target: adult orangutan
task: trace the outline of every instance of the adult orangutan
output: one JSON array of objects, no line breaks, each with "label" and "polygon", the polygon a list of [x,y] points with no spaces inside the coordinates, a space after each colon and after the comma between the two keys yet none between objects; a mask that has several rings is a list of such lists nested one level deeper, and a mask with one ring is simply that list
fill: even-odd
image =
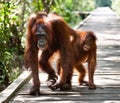
[{"label": "adult orangutan", "polygon": [[[95,40],[93,40],[93,43],[89,38],[93,38],[93,34],[91,32],[92,35],[85,36],[83,35],[78,35],[80,31],[76,31],[70,28],[64,20],[63,18],[55,14],[47,14],[43,12],[38,12],[40,13],[32,14],[30,17],[28,23],[28,27],[27,40],[25,54],[25,59],[26,67],[32,69],[33,85],[30,91],[31,96],[32,95],[39,95],[40,93],[39,86],[40,88],[40,82],[38,74],[38,69],[39,67],[48,74],[48,87],[52,88],[50,89],[57,88],[62,88],[63,90],[69,88],[67,87],[71,87],[71,80],[73,72],[73,67],[76,66],[77,68],[77,62],[79,65],[79,60],[81,63],[83,59],[84,60],[87,59],[86,57],[88,56],[88,62],[89,66],[88,65],[89,75],[89,88],[95,88],[95,86],[93,82],[93,76],[95,68],[96,58],[96,49]],[[62,68],[61,79],[60,83],[55,84],[57,79],[57,77],[54,70],[49,62],[49,58],[57,51],[59,51],[60,57],[60,64]],[[39,50],[42,50],[42,53],[40,57],[38,55]],[[87,48],[89,48],[89,44],[92,44],[89,51],[87,51]],[[87,32],[80,32],[80,34],[87,34]],[[87,43],[87,37],[88,39],[88,41],[89,43]]]},{"label": "adult orangutan", "polygon": [[[93,32],[89,31],[84,31],[76,30],[77,35],[72,34],[70,37],[71,46],[73,47],[72,51],[68,51],[71,52],[75,55],[74,56],[73,58],[69,58],[69,59],[74,62],[71,63],[73,63],[73,67],[77,69],[79,73],[79,83],[80,85],[84,83],[89,86],[89,89],[95,89],[96,87],[94,83],[93,77],[96,65],[96,47],[97,49],[96,42],[96,37]],[[71,87],[71,78],[73,71],[73,69],[69,69],[71,73],[71,77],[70,74],[68,78],[67,77],[65,83],[62,82],[66,79],[63,79],[62,78],[65,78],[65,75],[67,75],[67,73],[65,69],[66,68],[61,68],[61,64],[62,58],[60,57],[57,62],[57,65],[58,73],[61,77],[61,81],[60,82],[60,83],[55,84],[51,89],[55,90],[56,89],[60,87],[61,90],[67,90],[71,89],[72,85]],[[85,69],[83,65],[84,62],[88,62],[88,64],[89,82],[85,81],[84,82],[85,73],[86,73]]]},{"label": "adult orangutan", "polygon": [[[25,57],[25,61],[26,67],[31,69],[32,70],[33,84],[32,88],[30,90],[30,94],[33,95],[39,95],[40,93],[39,86],[40,88],[40,82],[38,73],[38,69],[39,67],[48,74],[48,84],[50,88],[55,82],[56,84],[57,77],[54,70],[53,69],[49,62],[49,59],[58,49],[61,55],[61,58],[65,58],[65,56],[70,57],[72,55],[67,52],[72,49],[69,43],[69,36],[70,32],[69,28],[65,22],[63,18],[55,14],[51,14],[47,15],[46,13],[42,12],[37,12],[39,13],[32,14],[29,19],[28,24],[28,29],[26,42]],[[42,50],[42,53],[40,57],[38,55],[39,50]],[[65,65],[68,61],[66,58],[66,61],[64,61]]]}]

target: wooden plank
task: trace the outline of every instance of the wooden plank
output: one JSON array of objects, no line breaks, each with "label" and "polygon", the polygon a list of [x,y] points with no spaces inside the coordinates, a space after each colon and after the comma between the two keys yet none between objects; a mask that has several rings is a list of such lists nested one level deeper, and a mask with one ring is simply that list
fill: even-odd
[{"label": "wooden plank", "polygon": [[11,96],[12,98],[14,94],[15,96],[15,94],[21,87],[21,85],[22,87],[24,83],[29,80],[31,76],[30,77],[31,73],[30,71],[23,71],[25,72],[21,73],[19,77],[10,85],[3,91],[0,93],[0,103],[4,103],[8,102],[11,98]]},{"label": "wooden plank", "polygon": [[116,87],[106,87],[100,88],[102,87],[97,87],[97,89],[95,90],[89,90],[85,87],[81,87],[73,85],[73,89],[70,91],[56,91],[52,92],[47,88],[43,88],[46,86],[42,85],[41,88],[41,95],[37,97],[35,96],[31,96],[28,94],[19,94],[14,100],[14,102],[26,102],[24,103],[31,102],[37,103],[40,102],[46,102],[44,103],[51,102],[59,102],[63,101],[66,102],[71,101],[72,103],[72,101],[76,102],[79,101],[83,101],[84,103],[90,101],[88,102],[92,102],[92,103],[96,101],[102,102],[103,101],[119,101],[120,103],[120,86]]},{"label": "wooden plank", "polygon": [[[67,94],[74,93],[75,95],[75,91],[77,94],[78,92],[83,93],[90,93],[88,94],[93,93],[120,93],[120,82],[117,81],[120,81],[120,75],[118,74],[119,75],[111,74],[113,75],[109,74],[106,75],[102,74],[104,75],[99,75],[95,74],[95,84],[97,85],[97,89],[93,91],[88,90],[88,87],[86,86],[79,86],[78,83],[78,74],[76,74],[74,75],[72,80],[73,90],[65,92],[62,91],[62,92],[58,90],[59,91],[52,91],[48,88],[46,83],[47,77],[48,76],[43,73],[40,73],[40,78],[45,78],[41,80],[41,85],[40,89],[42,94],[47,94],[52,95],[59,94],[63,93],[61,94]],[[28,83],[19,91],[18,95],[29,95],[29,89],[30,89],[32,85],[32,81],[32,80],[28,82],[30,83]],[[88,76],[87,78],[87,75],[85,79],[87,80]],[[112,89],[111,90],[111,91],[108,90]]]},{"label": "wooden plank", "polygon": [[120,18],[118,18],[116,14],[115,15],[115,11],[114,13],[110,8],[99,8],[97,9],[93,12],[92,13],[90,19],[86,21],[82,24],[85,24],[81,26],[80,29],[83,30],[81,29],[86,30],[91,30],[98,33],[99,32],[109,30],[111,32],[119,30],[120,25],[119,24]]},{"label": "wooden plank", "polygon": [[[118,101],[116,100],[102,100],[94,101],[90,100],[92,101],[86,101],[88,100],[84,101],[80,100],[78,101],[74,101],[70,100],[72,101],[68,100],[64,101],[64,100],[57,101],[53,100],[55,101],[35,101],[37,102],[33,101],[26,101],[23,103],[120,103],[119,99]],[[21,101],[14,101],[11,103],[21,103]]]},{"label": "wooden plank", "polygon": [[27,103],[25,102],[27,101],[31,102],[35,101],[37,103],[39,100],[39,102],[42,101],[50,101],[48,102],[52,101],[50,102],[55,101],[59,101],[57,102],[62,101],[75,101],[73,102],[78,101],[95,101],[99,100],[103,101],[108,100],[117,100],[118,101],[119,100],[120,102],[120,95],[118,94],[99,94],[101,93],[97,94],[93,93],[94,94],[85,94],[80,93],[71,95],[70,94],[68,95],[64,94],[66,95],[58,95],[60,94],[56,95],[42,95],[37,97],[28,95],[23,95],[25,96],[20,95],[13,100],[15,101],[19,101]]},{"label": "wooden plank", "polygon": [[[83,27],[87,28],[86,27],[87,26],[89,25],[90,21],[92,23],[94,23],[94,25],[92,24],[90,27],[91,28],[93,28],[94,30],[93,31],[97,29],[94,29],[96,27],[96,26],[100,26],[100,25],[96,25],[96,22],[100,24],[102,23],[106,23],[104,24],[109,23],[111,22],[105,22],[105,19],[109,20],[107,19],[109,18],[110,19],[111,18],[115,20],[116,20],[117,16],[115,12],[113,12],[110,8],[106,7],[107,8],[103,7],[104,8],[100,7],[102,8],[98,8],[94,10],[91,14],[91,15],[88,16],[88,17],[78,24],[79,25],[75,27],[75,29],[79,29],[80,28],[81,29]],[[101,27],[104,26],[103,24]],[[103,17],[100,16],[104,15],[103,16]],[[109,24],[108,28],[110,26]],[[113,21],[112,19],[111,21]],[[88,22],[89,20],[89,23]],[[88,25],[85,25],[86,24]],[[89,26],[88,28],[89,29]]]},{"label": "wooden plank", "polygon": [[84,95],[78,94],[80,95],[65,95],[67,96],[59,95],[50,95],[46,96],[48,95],[35,97],[28,96],[20,97],[19,95],[19,100],[17,97],[16,100],[13,100],[17,102],[20,101],[26,103],[27,101],[32,102],[38,103],[39,100],[39,102],[46,101],[50,101],[48,102],[56,101],[60,102],[58,101],[75,101],[73,102],[80,101],[90,101],[88,102],[94,101],[98,101],[96,100],[100,101],[111,100],[116,100],[120,102],[120,98],[119,95],[113,94],[112,95],[108,94],[96,94],[90,95],[88,94]]},{"label": "wooden plank", "polygon": [[[45,84],[43,85],[42,83],[40,90],[41,88],[41,92],[40,96],[47,95],[76,95],[80,93],[83,94],[120,94],[120,86],[118,85],[119,86],[114,85],[116,86],[111,86],[109,85],[105,86],[103,85],[102,87],[102,84],[98,86],[97,84],[97,88],[94,90],[89,90],[87,86],[80,86],[76,84],[77,85],[73,84],[72,86],[72,90],[66,91],[62,91],[58,90],[52,91],[48,88],[47,88]],[[27,86],[21,89],[24,89],[22,91],[17,94],[22,96],[26,95],[30,95],[29,94],[28,90],[29,86]],[[13,99],[14,101],[14,98]]]}]

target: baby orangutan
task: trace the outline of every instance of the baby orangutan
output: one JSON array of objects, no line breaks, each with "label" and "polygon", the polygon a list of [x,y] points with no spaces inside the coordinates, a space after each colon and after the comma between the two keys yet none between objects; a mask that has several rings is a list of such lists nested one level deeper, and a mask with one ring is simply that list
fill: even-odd
[{"label": "baby orangutan", "polygon": [[[89,31],[84,32],[79,30],[76,30],[77,35],[75,35],[73,34],[70,39],[71,45],[73,47],[72,51],[68,51],[68,52],[72,52],[74,54],[73,58],[71,58],[69,59],[74,61],[72,61],[73,65],[73,68],[75,68],[79,73],[79,77],[78,81],[81,86],[84,83],[89,86],[89,89],[95,89],[96,87],[94,83],[93,77],[96,65],[96,37],[93,32]],[[54,86],[53,87],[52,89],[54,90],[60,87],[61,90],[70,90],[72,86],[71,85],[71,77],[73,73],[73,69],[70,70],[68,71],[71,72],[71,76],[70,74],[66,80],[66,84],[65,82],[64,85],[61,84],[62,80]],[[61,63],[61,59],[63,58],[59,58],[57,62],[57,67],[58,73],[61,77],[62,79],[66,74],[68,70],[65,71],[63,67],[62,69]],[[83,63],[84,63],[86,62],[88,63],[88,67],[89,81],[84,81],[84,79],[86,71],[84,66]]]}]

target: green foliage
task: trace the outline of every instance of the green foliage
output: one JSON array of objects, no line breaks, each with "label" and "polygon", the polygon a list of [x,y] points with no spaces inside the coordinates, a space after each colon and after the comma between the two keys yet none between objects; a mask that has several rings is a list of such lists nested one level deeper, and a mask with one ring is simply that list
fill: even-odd
[{"label": "green foliage", "polygon": [[93,1],[95,0],[56,0],[55,2],[55,6],[52,7],[52,11],[56,12],[60,15],[63,16],[66,21],[72,26],[76,25],[77,23],[81,21],[81,19],[78,13],[78,12],[83,11],[81,12],[90,11],[94,9],[94,2]]},{"label": "green foliage", "polygon": [[120,0],[112,0],[112,8],[120,17],[120,9],[119,11],[120,5]]},{"label": "green foliage", "polygon": [[[15,42],[10,40],[14,37],[14,34],[12,33],[18,33],[15,30],[17,29],[17,25],[18,27],[20,23],[17,21],[18,17],[18,16],[13,13],[13,10],[17,9],[15,8],[17,7],[13,4],[8,2],[6,3],[1,3],[0,6],[1,11],[0,12],[0,86],[2,83],[6,83],[5,82],[9,84],[10,81],[11,83],[12,79],[10,78],[13,78],[13,75],[11,75],[11,71],[13,74],[12,69],[13,71],[12,67],[13,68],[12,64],[13,64],[12,62],[14,61],[15,63],[14,57],[13,59],[13,54],[18,51],[16,50],[19,48],[15,47],[14,48],[13,42]],[[18,75],[17,73],[16,76]]]}]

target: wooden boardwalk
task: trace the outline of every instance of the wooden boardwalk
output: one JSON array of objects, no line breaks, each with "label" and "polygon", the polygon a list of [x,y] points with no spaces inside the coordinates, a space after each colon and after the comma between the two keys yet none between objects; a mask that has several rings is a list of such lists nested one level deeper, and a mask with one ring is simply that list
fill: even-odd
[{"label": "wooden boardwalk", "polygon": [[[7,101],[10,103],[40,103],[38,102],[47,103],[64,103],[93,103],[120,103],[120,18],[118,18],[116,14],[109,8],[99,8],[95,10],[83,21],[83,22],[79,24],[78,28],[82,30],[90,30],[94,31],[98,39],[97,42],[98,47],[97,52],[97,66],[95,74],[95,84],[97,85],[97,89],[95,90],[89,90],[88,87],[84,86],[78,86],[77,78],[78,79],[77,73],[75,73],[72,81],[73,89],[69,91],[52,91],[48,88],[47,87],[45,80],[47,79],[47,75],[44,73],[40,73],[41,87],[41,95],[39,96],[30,96],[29,94],[29,90],[32,84],[32,80],[30,79],[29,81],[30,75],[31,74],[26,71],[22,74],[20,76],[18,80],[17,80],[4,91],[0,94],[0,102],[4,102],[6,103]],[[87,81],[87,77],[86,75],[86,79]]]}]

